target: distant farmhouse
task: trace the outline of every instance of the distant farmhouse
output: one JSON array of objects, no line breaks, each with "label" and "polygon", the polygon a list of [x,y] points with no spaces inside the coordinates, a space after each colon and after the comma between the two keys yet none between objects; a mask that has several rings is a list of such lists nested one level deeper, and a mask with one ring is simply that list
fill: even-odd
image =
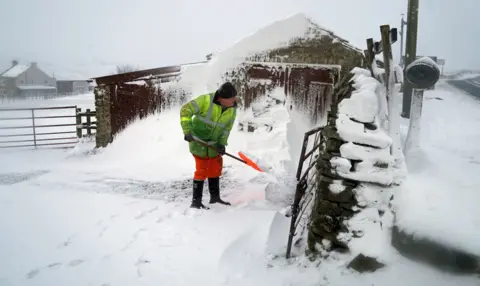
[{"label": "distant farmhouse", "polygon": [[82,94],[90,92],[92,92],[94,87],[86,80],[57,80],[56,87],[57,85],[57,92],[59,95],[62,94]]},{"label": "distant farmhouse", "polygon": [[56,79],[40,69],[35,61],[28,65],[23,65],[18,63],[18,61],[12,61],[12,66],[0,74],[0,97],[24,98],[42,96],[51,96],[57,94]]}]

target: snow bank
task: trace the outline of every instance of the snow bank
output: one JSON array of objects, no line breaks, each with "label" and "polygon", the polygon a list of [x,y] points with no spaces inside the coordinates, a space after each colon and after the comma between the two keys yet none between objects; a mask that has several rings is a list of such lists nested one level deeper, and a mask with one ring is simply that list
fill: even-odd
[{"label": "snow bank", "polygon": [[[319,266],[303,258],[289,261],[282,259],[281,245],[285,243],[289,220],[271,211],[239,210],[226,211],[219,209],[208,211],[189,212],[185,206],[165,203],[161,201],[141,199],[88,192],[70,191],[60,184],[46,190],[35,184],[7,188],[0,186],[0,246],[0,285],[9,285],[122,285],[152,284],[176,286],[197,284],[202,285],[318,285],[318,281],[340,285],[371,285],[377,283],[399,286],[407,284],[412,285],[434,284],[442,286],[453,285],[477,285],[478,281],[472,278],[451,276],[408,261],[389,252],[396,265],[370,275],[359,275],[348,270],[341,255],[327,260]],[[381,239],[370,240],[370,247],[381,250]]]},{"label": "snow bank", "polygon": [[[268,25],[234,43],[229,47],[221,51],[214,53],[213,58],[207,63],[208,69],[206,76],[206,80],[209,90],[213,90],[221,83],[223,75],[227,72],[243,63],[247,57],[265,52],[271,50],[288,46],[292,40],[299,38],[307,39],[312,37],[327,36],[336,37],[332,32],[314,23],[303,13],[298,13],[291,16]],[[347,45],[346,41],[341,43]]]},{"label": "snow bank", "polygon": [[[9,259],[0,259],[0,281],[2,285],[22,285],[28,282],[40,285],[65,284],[74,285],[87,285],[157,283],[164,285],[190,285],[194,283],[216,283],[238,274],[264,267],[261,257],[265,256],[278,239],[269,233],[280,227],[286,233],[286,222],[273,211],[259,211],[211,212],[195,212],[185,211],[186,207],[179,207],[156,200],[137,199],[113,195],[71,191],[58,187],[40,191],[25,186],[14,193],[0,187],[0,201],[2,205],[0,220],[0,229],[2,233],[0,240],[0,257]],[[24,215],[14,220],[10,219],[20,209]],[[247,263],[258,268],[243,267]],[[31,237],[35,237],[35,243],[31,243]]]},{"label": "snow bank", "polygon": [[[238,124],[243,126],[243,131],[236,134],[243,136],[240,138],[231,140],[233,144],[237,144],[239,140],[246,140],[244,146],[244,153],[255,161],[266,172],[262,174],[257,174],[252,180],[265,183],[265,196],[268,201],[283,204],[287,204],[289,197],[293,194],[294,190],[292,174],[292,166],[298,163],[291,156],[294,146],[291,145],[288,137],[289,127],[291,120],[290,114],[282,103],[278,104],[276,100],[284,96],[284,92],[282,88],[278,88],[264,96],[259,97],[247,110],[238,112],[237,119]],[[247,132],[247,125],[253,126],[256,129],[252,132]],[[301,141],[297,136],[296,140]]]},{"label": "snow bank", "polygon": [[182,88],[193,95],[198,95],[208,93],[214,91],[206,89],[206,63],[202,62],[200,63],[190,64],[181,66],[181,73],[177,83],[176,81],[174,86]]},{"label": "snow bank", "polygon": [[236,42],[230,47],[222,51],[216,52],[208,64],[208,73],[206,77],[209,89],[215,89],[222,79],[222,76],[231,69],[235,68],[241,64],[248,56],[268,50],[287,46],[291,40],[300,37],[304,37],[308,36],[308,31],[312,24],[303,13],[299,13],[282,20],[277,21],[267,26]]},{"label": "snow bank", "polygon": [[472,70],[465,70],[461,71],[448,73],[445,73],[445,76],[450,79],[457,80],[466,80],[474,78],[480,77],[480,71]]},{"label": "snow bank", "polygon": [[[480,234],[480,212],[477,203],[480,199],[480,181],[478,175],[480,171],[480,148],[477,143],[480,139],[480,133],[477,127],[480,120],[480,106],[477,100],[470,96],[447,85],[439,84],[435,90],[425,90],[425,98],[424,103],[421,124],[421,135],[420,148],[415,153],[409,154],[408,163],[409,175],[401,192],[396,195],[394,203],[398,226],[408,233],[434,240],[475,254],[480,255],[480,246],[478,238]],[[408,126],[408,121],[403,123]]]}]

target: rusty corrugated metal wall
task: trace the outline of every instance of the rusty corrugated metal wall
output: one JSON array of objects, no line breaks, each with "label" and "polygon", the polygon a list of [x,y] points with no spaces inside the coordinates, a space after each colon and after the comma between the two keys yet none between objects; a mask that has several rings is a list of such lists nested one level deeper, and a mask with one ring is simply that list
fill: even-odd
[{"label": "rusty corrugated metal wall", "polygon": [[111,99],[111,114],[112,136],[113,136],[122,130],[136,118],[143,118],[150,114],[154,113],[161,106],[162,96],[161,90],[149,85],[143,85],[123,83],[116,85],[116,93]]},{"label": "rusty corrugated metal wall", "polygon": [[[101,130],[107,130],[108,134],[104,134],[104,137],[113,139],[115,135],[122,131],[126,127],[134,120],[138,118],[143,118],[156,112],[160,112],[176,102],[182,102],[182,98],[186,99],[186,93],[178,90],[163,91],[158,83],[172,81],[180,72],[180,66],[171,66],[162,68],[132,72],[95,78],[97,85],[96,89],[104,89],[106,92],[96,92],[96,97],[101,96],[107,92],[109,93],[107,104],[104,100],[96,100],[96,102],[102,103],[101,109],[107,108],[109,112],[105,118],[97,118],[97,125],[107,126]],[[107,143],[103,142],[97,145],[103,146]]]},{"label": "rusty corrugated metal wall", "polygon": [[[244,107],[248,108],[257,98],[278,87],[283,87],[286,96],[291,99],[295,108],[304,112],[314,122],[326,115],[326,113],[332,100],[333,85],[339,80],[340,69],[336,66],[320,65],[300,65],[280,63],[259,63],[247,63],[243,69],[246,74],[246,82],[243,88],[243,99]],[[256,85],[251,83],[256,81]]]}]

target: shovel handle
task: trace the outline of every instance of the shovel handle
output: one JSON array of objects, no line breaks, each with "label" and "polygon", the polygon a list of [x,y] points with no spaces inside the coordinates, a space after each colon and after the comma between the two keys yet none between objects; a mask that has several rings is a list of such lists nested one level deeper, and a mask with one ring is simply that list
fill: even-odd
[{"label": "shovel handle", "polygon": [[[204,141],[198,138],[194,138],[194,140],[202,145],[207,147],[221,154],[218,149],[210,145]],[[226,152],[223,154],[226,155],[241,162],[245,164],[247,164],[247,162],[233,155]]]}]

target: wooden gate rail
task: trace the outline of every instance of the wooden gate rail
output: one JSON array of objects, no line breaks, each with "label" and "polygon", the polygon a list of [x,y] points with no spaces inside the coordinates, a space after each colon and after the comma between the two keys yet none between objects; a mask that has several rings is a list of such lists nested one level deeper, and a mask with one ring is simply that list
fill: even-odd
[{"label": "wooden gate rail", "polygon": [[[83,134],[83,129],[87,129],[87,135],[88,137],[92,135],[92,130],[97,130],[97,125],[96,127],[97,122],[95,121],[91,121],[91,117],[96,115],[96,111],[91,111],[91,109],[85,109],[87,110],[83,113],[81,108],[76,108],[76,119],[77,133],[77,137],[80,138],[84,137]],[[86,122],[84,124],[82,120],[83,116],[84,117],[86,118]]]},{"label": "wooden gate rail", "polygon": [[[312,175],[310,172],[317,164],[317,158],[312,156],[315,152],[319,150],[322,143],[321,140],[321,131],[323,130],[323,126],[312,129],[305,133],[296,175],[297,182],[294,201],[291,207],[291,221],[287,245],[286,258],[290,258],[292,244],[295,233],[300,221],[298,218],[301,218],[314,196],[316,183],[311,184],[316,180],[316,167]],[[310,136],[315,135],[314,145],[311,150],[307,152],[307,148]],[[305,171],[303,173],[303,165],[310,157],[310,161]]]}]

